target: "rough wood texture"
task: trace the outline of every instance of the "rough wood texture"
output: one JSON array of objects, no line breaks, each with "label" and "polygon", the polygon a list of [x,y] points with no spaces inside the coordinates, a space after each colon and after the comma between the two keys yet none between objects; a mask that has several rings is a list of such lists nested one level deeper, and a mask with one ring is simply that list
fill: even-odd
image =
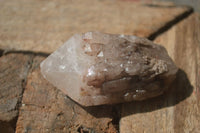
[{"label": "rough wood texture", "polygon": [[114,111],[111,106],[107,106],[84,108],[81,107],[63,94],[62,92],[55,88],[46,81],[42,76],[39,67],[39,63],[45,58],[41,57],[36,57],[33,62],[32,66],[32,70],[28,77],[27,82],[26,88],[23,95],[22,106],[20,109],[20,111],[17,123],[16,131],[17,133],[30,132],[59,132],[59,133],[63,132],[81,133],[84,131],[99,133],[107,132],[112,133],[117,132],[112,122],[114,116],[113,111]]},{"label": "rough wood texture", "polygon": [[31,50],[43,52],[53,52],[61,45],[70,37],[75,33],[80,33],[97,30],[103,32],[120,34],[126,34],[142,36],[146,37],[156,32],[162,27],[177,17],[179,17],[184,14],[191,11],[191,8],[182,7],[178,7],[171,5],[166,6],[165,4],[157,5],[147,5],[127,0],[108,1],[104,0],[64,0],[54,1],[26,0],[7,0],[1,1],[0,8],[0,30],[1,28],[0,37],[0,48],[3,49]]},{"label": "rough wood texture", "polygon": [[32,59],[32,57],[27,55],[21,54],[7,54],[9,55],[2,56],[0,59],[0,131],[3,131],[14,132],[14,130],[17,114],[18,116],[18,110],[20,105],[23,92],[23,86],[26,81],[26,79],[29,69],[30,63]]},{"label": "rough wood texture", "polygon": [[169,52],[169,55],[172,57],[176,64],[180,69],[177,75],[176,80],[172,86],[170,91],[166,94],[160,97],[155,98],[147,101],[140,102],[136,102],[122,105],[122,117],[120,123],[120,133],[129,133],[158,132],[166,133],[171,132],[176,132],[187,133],[189,132],[196,133],[200,131],[200,117],[199,113],[200,105],[199,99],[200,99],[199,91],[200,63],[199,65],[200,35],[200,17],[196,14],[191,15],[191,16],[174,26],[168,31],[157,38],[155,41],[156,42],[164,45]]}]

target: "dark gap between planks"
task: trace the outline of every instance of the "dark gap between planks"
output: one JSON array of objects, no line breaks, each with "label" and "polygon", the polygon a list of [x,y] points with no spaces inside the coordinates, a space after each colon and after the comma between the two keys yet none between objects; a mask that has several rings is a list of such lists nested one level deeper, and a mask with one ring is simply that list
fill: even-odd
[{"label": "dark gap between planks", "polygon": [[167,23],[162,27],[148,37],[149,40],[155,40],[156,38],[157,37],[161,34],[165,32],[171,28],[172,26],[176,25],[176,24],[184,19],[185,19],[189,16],[194,12],[193,8],[189,7],[188,6],[189,10],[181,14],[171,21],[170,21]]}]

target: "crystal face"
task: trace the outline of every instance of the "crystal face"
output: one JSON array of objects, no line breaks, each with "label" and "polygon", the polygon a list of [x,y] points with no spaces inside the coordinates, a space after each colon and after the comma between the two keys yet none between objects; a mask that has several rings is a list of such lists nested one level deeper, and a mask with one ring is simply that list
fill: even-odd
[{"label": "crystal face", "polygon": [[136,100],[142,100],[162,94],[169,86],[174,79],[177,71],[178,70],[169,56],[165,48],[146,39],[134,36],[124,35],[108,34],[97,32],[88,32],[83,34],[77,34],[71,37],[66,43],[44,60],[41,64],[41,71],[45,79],[47,80],[75,101],[84,106],[89,106],[105,104],[111,104],[131,101]]}]

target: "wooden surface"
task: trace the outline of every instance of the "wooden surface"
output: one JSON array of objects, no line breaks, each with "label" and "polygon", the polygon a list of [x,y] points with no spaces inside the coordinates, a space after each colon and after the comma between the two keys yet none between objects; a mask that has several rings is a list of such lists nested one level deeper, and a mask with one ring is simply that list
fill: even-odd
[{"label": "wooden surface", "polygon": [[[144,132],[149,133],[153,132],[157,133],[164,132],[162,133],[196,132],[200,131],[200,118],[199,111],[200,105],[199,101],[200,75],[200,19],[198,14],[190,14],[192,9],[184,7],[177,7],[172,4],[165,3],[153,5],[150,3],[146,4],[129,0],[111,1],[98,0],[72,1],[45,1],[33,0],[27,1],[23,0],[15,1],[8,0],[1,2],[0,7],[0,47],[0,55],[3,54],[0,59],[0,131],[14,133],[16,125],[16,133],[61,132],[82,133],[86,132],[93,133],[101,133],[105,132],[112,133],[137,133]],[[156,38],[155,42],[161,44],[166,47],[170,55],[180,69],[174,83],[166,94],[143,102],[133,102],[110,106],[102,106],[86,108],[80,106],[55,88],[42,77],[39,67],[39,63],[48,56],[48,53],[53,51],[67,40],[72,34],[83,32],[90,30],[96,30],[113,33],[132,34],[152,38]],[[96,6],[87,6],[92,4]]]},{"label": "wooden surface", "polygon": [[15,122],[17,118],[18,114],[19,107],[21,106],[21,101],[23,93],[24,85],[29,69],[32,58],[32,56],[28,56],[23,54],[14,54],[10,55],[4,55],[4,56],[0,58],[0,131],[4,131],[8,130],[10,131],[14,131],[13,129],[15,126]]},{"label": "wooden surface", "polygon": [[66,41],[71,36],[76,33],[80,33],[90,31],[95,31],[95,30],[109,33],[126,34],[132,34],[147,37],[157,31],[169,22],[173,20],[177,17],[183,14],[191,11],[191,9],[186,7],[178,7],[171,5],[162,4],[162,5],[157,4],[157,6],[146,5],[138,2],[134,2],[125,0],[115,0],[111,1],[101,0],[70,0],[49,1],[45,0],[42,1],[38,0],[7,0],[1,1],[0,8],[0,48],[3,49],[28,50],[34,51],[47,52],[49,53],[54,51]]},{"label": "wooden surface", "polygon": [[135,102],[124,104],[122,106],[122,117],[120,121],[120,133],[133,133],[154,132],[158,133],[162,132],[166,133],[170,132],[174,133],[198,133],[200,130],[200,113],[199,115],[200,107],[199,83],[200,71],[199,57],[200,43],[200,16],[196,14],[192,14],[189,18],[187,18],[181,22],[174,26],[168,31],[156,38],[155,42],[161,44],[165,46],[175,63],[180,69],[177,75],[177,77],[169,92],[162,96],[149,100],[142,102]]}]

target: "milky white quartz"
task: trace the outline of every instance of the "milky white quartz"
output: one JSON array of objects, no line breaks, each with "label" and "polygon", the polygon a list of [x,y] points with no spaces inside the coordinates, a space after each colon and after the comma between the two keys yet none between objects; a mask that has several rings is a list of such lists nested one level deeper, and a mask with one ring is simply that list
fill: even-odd
[{"label": "milky white quartz", "polygon": [[135,36],[106,34],[98,32],[89,32],[82,34],[76,34],[69,39],[66,43],[44,60],[41,64],[41,70],[43,77],[75,101],[84,106],[91,106],[95,105],[119,103],[136,100],[142,100],[162,94],[169,86],[174,79],[177,71],[177,69],[170,57],[169,57],[165,48],[150,41],[144,38],[140,38]]}]

